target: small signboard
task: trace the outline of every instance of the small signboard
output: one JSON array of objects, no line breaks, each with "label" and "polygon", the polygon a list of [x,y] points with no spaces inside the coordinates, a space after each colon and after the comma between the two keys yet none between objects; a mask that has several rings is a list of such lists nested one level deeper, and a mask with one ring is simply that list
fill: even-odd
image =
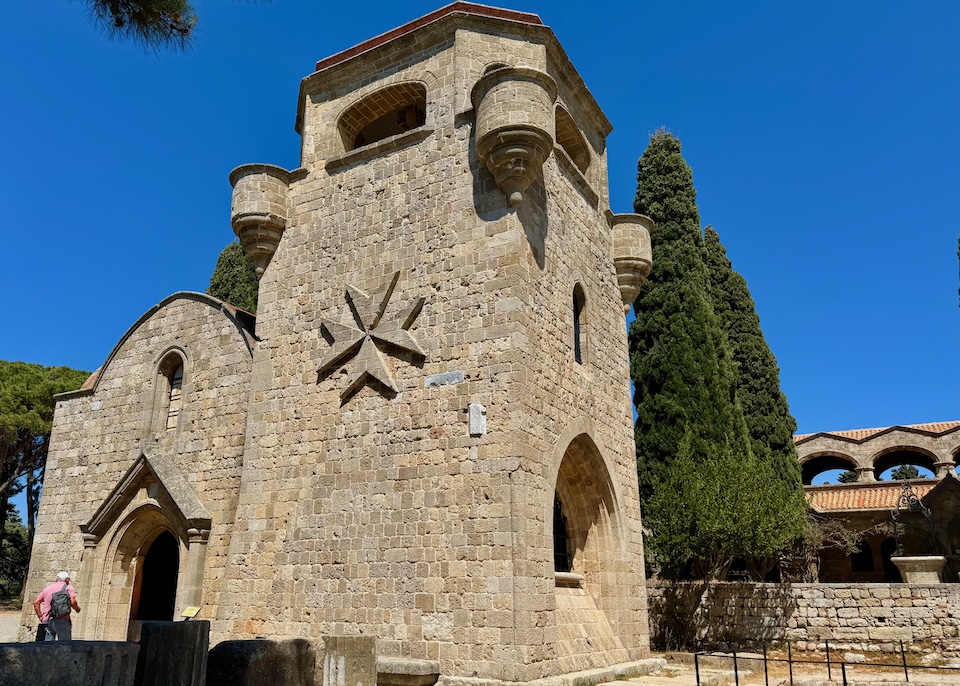
[{"label": "small signboard", "polygon": [[196,617],[199,612],[201,608],[198,606],[190,606],[185,608],[181,614],[181,616],[187,620],[191,619]]}]

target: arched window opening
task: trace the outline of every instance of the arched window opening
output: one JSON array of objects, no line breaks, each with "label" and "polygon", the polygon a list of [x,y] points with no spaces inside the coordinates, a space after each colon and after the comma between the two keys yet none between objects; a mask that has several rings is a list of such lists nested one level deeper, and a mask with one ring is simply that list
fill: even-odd
[{"label": "arched window opening", "polygon": [[590,162],[590,153],[586,142],[575,122],[566,110],[559,106],[555,110],[556,141],[567,154],[581,172],[586,172]]},{"label": "arched window opening", "polygon": [[566,519],[563,513],[560,499],[555,495],[553,519],[554,563],[554,568],[556,572],[566,573],[571,572],[572,568],[569,552],[568,542],[569,542]]},{"label": "arched window opening", "polygon": [[574,287],[573,296],[573,332],[574,358],[577,363],[582,364],[583,360],[583,346],[582,342],[583,334],[583,320],[585,301],[585,296],[581,286],[578,284]]},{"label": "arched window opening", "polygon": [[483,69],[482,76],[497,69],[506,68],[510,66],[506,63],[500,62],[494,62],[487,66]]},{"label": "arched window opening", "polygon": [[426,87],[419,83],[402,83],[382,89],[368,96],[348,109],[340,118],[339,127],[345,149],[349,151],[424,125],[426,116]]},{"label": "arched window opening", "polygon": [[866,540],[862,540],[858,546],[857,550],[850,555],[852,572],[874,572],[874,565],[873,552],[871,546]]},{"label": "arched window opening", "polygon": [[175,431],[180,424],[184,403],[183,387],[184,383],[184,360],[179,353],[174,351],[169,353],[161,362],[157,371],[157,377],[153,426],[156,434]]}]

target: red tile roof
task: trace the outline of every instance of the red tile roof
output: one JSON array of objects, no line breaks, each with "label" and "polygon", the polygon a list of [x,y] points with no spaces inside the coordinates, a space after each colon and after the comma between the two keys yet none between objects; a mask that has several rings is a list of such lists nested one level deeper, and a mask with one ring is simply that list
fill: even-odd
[{"label": "red tile roof", "polygon": [[321,60],[316,63],[316,72],[324,69],[381,46],[393,40],[423,27],[448,15],[456,13],[462,13],[502,19],[530,24],[544,25],[538,15],[468,2],[454,2],[450,4],[385,33],[367,40],[353,47]]},{"label": "red tile roof", "polygon": [[882,433],[892,430],[899,429],[934,435],[940,435],[960,428],[960,420],[909,425],[898,425],[887,427],[821,432],[806,434],[798,434],[793,437],[796,444],[817,436],[831,436],[858,442],[862,442]]},{"label": "red tile roof", "polygon": [[[902,491],[900,480],[891,482],[842,484],[805,487],[805,496],[812,507],[821,512],[882,509],[891,509],[896,507]],[[912,482],[913,490],[921,499],[939,483],[933,479]]]}]

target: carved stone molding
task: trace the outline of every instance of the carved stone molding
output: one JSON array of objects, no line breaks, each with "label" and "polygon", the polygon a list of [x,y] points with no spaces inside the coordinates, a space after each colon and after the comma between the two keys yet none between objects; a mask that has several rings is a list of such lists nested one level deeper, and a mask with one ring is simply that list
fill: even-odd
[{"label": "carved stone molding", "polygon": [[396,384],[388,368],[384,354],[393,351],[405,351],[423,358],[425,353],[409,330],[423,308],[424,298],[415,299],[400,311],[386,318],[385,314],[401,272],[396,272],[373,293],[368,294],[351,285],[347,285],[345,296],[348,307],[347,316],[339,319],[322,318],[321,322],[333,339],[330,351],[320,364],[318,372],[320,378],[338,366],[353,358],[353,371],[341,393],[341,399],[345,400],[368,381],[375,380],[384,388],[396,393]]}]

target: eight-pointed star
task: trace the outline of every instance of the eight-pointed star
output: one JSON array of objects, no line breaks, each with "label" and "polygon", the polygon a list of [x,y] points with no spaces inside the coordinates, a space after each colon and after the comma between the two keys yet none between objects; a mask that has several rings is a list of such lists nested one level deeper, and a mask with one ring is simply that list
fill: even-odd
[{"label": "eight-pointed star", "polygon": [[417,299],[393,317],[384,320],[384,314],[401,273],[396,272],[372,294],[368,294],[350,285],[346,288],[346,297],[352,316],[349,321],[338,321],[326,318],[320,320],[334,339],[330,352],[320,365],[319,372],[321,374],[342,363],[356,353],[355,368],[341,394],[341,399],[345,399],[369,379],[375,379],[384,386],[397,393],[397,389],[383,355],[383,347],[389,350],[391,346],[421,356],[426,354],[408,330],[422,310],[424,298]]}]

